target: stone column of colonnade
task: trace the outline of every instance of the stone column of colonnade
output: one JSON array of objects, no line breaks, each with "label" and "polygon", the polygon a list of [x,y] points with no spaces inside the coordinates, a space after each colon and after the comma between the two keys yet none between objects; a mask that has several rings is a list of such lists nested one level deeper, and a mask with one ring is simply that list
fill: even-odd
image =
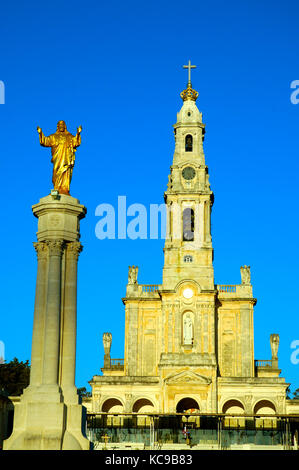
[{"label": "stone column of colonnade", "polygon": [[33,208],[33,213],[38,219],[38,229],[37,236],[38,242],[34,243],[37,254],[37,270],[32,345],[30,383],[21,396],[20,403],[15,406],[13,433],[4,443],[4,450],[86,450],[90,448],[90,443],[82,433],[82,421],[83,409],[79,403],[75,380],[77,297],[77,260],[82,247],[80,242],[79,221],[85,216],[86,208],[76,199],[68,195],[55,195],[44,196]]}]

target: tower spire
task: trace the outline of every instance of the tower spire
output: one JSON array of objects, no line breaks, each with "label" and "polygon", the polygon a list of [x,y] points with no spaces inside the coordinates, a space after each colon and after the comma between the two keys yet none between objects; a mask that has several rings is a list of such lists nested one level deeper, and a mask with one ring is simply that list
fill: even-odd
[{"label": "tower spire", "polygon": [[187,87],[186,89],[182,91],[180,95],[183,100],[184,101],[189,100],[196,101],[197,97],[198,97],[198,93],[196,90],[192,89],[191,76],[191,69],[194,69],[198,66],[194,65],[191,65],[191,61],[189,59],[188,64],[189,65],[183,65],[183,68],[188,69],[188,80]]},{"label": "tower spire", "polygon": [[191,61],[189,59],[188,65],[183,65],[183,68],[188,69],[188,81],[187,88],[192,88],[191,79],[191,69],[193,69],[197,67],[196,65],[191,65]]}]

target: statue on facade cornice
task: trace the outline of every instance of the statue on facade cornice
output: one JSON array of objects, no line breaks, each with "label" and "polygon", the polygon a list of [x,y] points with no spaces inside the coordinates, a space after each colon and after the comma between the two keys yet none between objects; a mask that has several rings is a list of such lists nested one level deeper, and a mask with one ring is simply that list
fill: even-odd
[{"label": "statue on facade cornice", "polygon": [[132,285],[133,284],[137,284],[138,268],[138,266],[129,266],[128,279],[128,284]]},{"label": "statue on facade cornice", "polygon": [[105,354],[109,356],[110,354],[111,345],[112,341],[112,334],[110,332],[107,332],[103,333],[103,343]]},{"label": "statue on facade cornice", "polygon": [[245,266],[241,266],[240,270],[241,274],[241,280],[242,284],[250,284],[251,282],[251,277],[250,266],[243,265]]},{"label": "statue on facade cornice", "polygon": [[278,358],[279,339],[279,335],[277,334],[271,334],[270,337],[270,342],[272,354],[272,361],[274,358],[274,360]]}]

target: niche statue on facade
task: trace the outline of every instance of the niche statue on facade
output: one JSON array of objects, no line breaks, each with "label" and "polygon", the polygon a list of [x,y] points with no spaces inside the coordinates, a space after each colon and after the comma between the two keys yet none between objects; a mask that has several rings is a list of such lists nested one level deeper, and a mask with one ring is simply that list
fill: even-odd
[{"label": "niche statue on facade", "polygon": [[183,321],[183,344],[186,345],[192,345],[193,343],[193,324],[192,320],[191,315],[190,313],[186,313],[184,316]]}]

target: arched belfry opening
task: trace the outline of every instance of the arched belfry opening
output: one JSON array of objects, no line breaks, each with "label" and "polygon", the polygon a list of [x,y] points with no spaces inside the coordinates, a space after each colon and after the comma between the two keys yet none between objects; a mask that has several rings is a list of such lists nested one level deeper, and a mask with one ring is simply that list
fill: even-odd
[{"label": "arched belfry opening", "polygon": [[192,398],[188,397],[181,399],[178,403],[176,407],[176,412],[179,413],[192,413],[196,412],[198,413],[200,411],[199,406],[196,400]]},{"label": "arched belfry opening", "polygon": [[192,152],[193,150],[193,136],[191,134],[187,134],[189,135],[186,135],[185,140],[185,151],[188,152]]},{"label": "arched belfry opening", "polygon": [[194,223],[194,210],[191,208],[185,208],[183,212],[183,241],[193,241],[194,239],[194,228],[195,230]]}]

